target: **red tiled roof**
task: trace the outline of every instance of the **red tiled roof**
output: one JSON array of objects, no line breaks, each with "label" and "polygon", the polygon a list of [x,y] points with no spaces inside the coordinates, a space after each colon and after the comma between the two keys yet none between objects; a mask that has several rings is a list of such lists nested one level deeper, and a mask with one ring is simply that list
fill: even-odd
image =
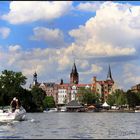
[{"label": "red tiled roof", "polygon": [[107,84],[112,85],[113,83],[113,81],[95,81],[101,85]]},{"label": "red tiled roof", "polygon": [[91,84],[77,84],[77,87],[83,87],[87,86],[87,85],[91,87],[93,85]]}]

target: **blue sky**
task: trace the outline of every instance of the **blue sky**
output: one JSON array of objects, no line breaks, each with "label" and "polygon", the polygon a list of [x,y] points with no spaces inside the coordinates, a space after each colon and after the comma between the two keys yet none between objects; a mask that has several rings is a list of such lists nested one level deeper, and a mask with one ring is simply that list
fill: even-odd
[{"label": "blue sky", "polygon": [[65,82],[69,82],[69,76],[73,63],[73,57],[75,59],[80,78],[80,83],[91,83],[93,76],[97,76],[97,80],[105,80],[107,75],[109,63],[110,64],[113,78],[119,88],[126,90],[132,86],[140,83],[140,59],[139,55],[140,49],[139,50],[140,42],[140,1],[101,1],[52,1],[24,1],[26,2],[18,1],[1,1],[0,4],[0,64],[1,62],[0,71],[6,69],[16,71],[21,71],[28,78],[26,86],[27,88],[32,81],[33,73],[36,71],[38,75],[38,82],[54,82],[59,83],[61,78],[63,78]]}]

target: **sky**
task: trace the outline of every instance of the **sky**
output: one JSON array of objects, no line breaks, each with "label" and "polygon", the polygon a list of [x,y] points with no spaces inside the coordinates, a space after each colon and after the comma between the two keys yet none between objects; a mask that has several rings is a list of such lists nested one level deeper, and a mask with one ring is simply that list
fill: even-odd
[{"label": "sky", "polygon": [[60,79],[64,79],[64,83],[69,83],[70,79],[69,76],[75,59],[75,61],[79,75],[79,83],[92,83],[93,76],[96,76],[97,80],[106,80],[109,66],[110,64],[113,79],[119,88],[126,90],[130,89],[133,86],[140,83],[140,55],[139,57],[140,49],[140,1],[0,1],[0,73],[5,69],[23,73],[27,78],[27,82],[25,86],[28,88],[33,81],[33,75],[36,70],[38,77],[38,82],[51,82],[60,83]]}]

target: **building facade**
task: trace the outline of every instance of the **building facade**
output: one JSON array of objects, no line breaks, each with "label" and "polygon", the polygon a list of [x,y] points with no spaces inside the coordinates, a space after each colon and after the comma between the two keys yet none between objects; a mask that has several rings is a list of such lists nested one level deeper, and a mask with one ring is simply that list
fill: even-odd
[{"label": "building facade", "polygon": [[138,84],[136,85],[131,87],[131,91],[136,93],[139,92],[140,92],[140,84]]},{"label": "building facade", "polygon": [[50,82],[46,83],[41,83],[37,85],[44,90],[46,94],[46,96],[53,96],[55,102],[58,102],[58,88],[57,84]]},{"label": "building facade", "polygon": [[93,77],[92,89],[93,91],[94,92],[99,94],[103,102],[107,99],[108,95],[112,93],[112,92],[116,90],[116,86],[115,85],[114,87],[115,83],[112,77],[110,65],[109,67],[107,77],[107,79],[106,80],[102,80],[98,81],[96,78],[96,76]]},{"label": "building facade", "polygon": [[92,82],[87,84],[80,84],[79,81],[79,75],[76,66],[75,61],[72,68],[72,69],[70,73],[70,83],[64,83],[62,78],[59,84],[48,82],[50,83],[38,83],[37,80],[37,75],[36,71],[33,75],[33,85],[37,85],[41,88],[46,92],[46,96],[53,96],[54,98],[54,100],[57,106],[62,106],[68,103],[73,100],[77,100],[80,95],[78,92],[78,91],[81,87],[87,89],[85,88],[90,88],[93,92],[94,93],[99,94],[103,102],[107,99],[108,94],[110,94],[116,89],[114,85],[115,82],[114,81],[112,77],[110,65],[108,71],[107,78],[106,80],[102,80],[98,81],[96,78],[96,76],[94,76]]}]

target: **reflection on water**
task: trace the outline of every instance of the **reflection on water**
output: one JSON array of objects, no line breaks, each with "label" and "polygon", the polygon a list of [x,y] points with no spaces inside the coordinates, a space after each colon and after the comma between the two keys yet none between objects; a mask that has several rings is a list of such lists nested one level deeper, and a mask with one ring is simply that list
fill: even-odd
[{"label": "reflection on water", "polygon": [[123,139],[130,138],[128,139],[135,138],[140,138],[140,113],[64,113],[59,112],[55,113],[27,113],[28,118],[26,121],[18,122],[0,123],[0,138],[5,139],[50,139],[48,138],[57,139],[66,139],[70,138],[71,139],[94,139],[94,138],[98,139],[102,138],[103,139],[112,139],[114,138]]}]

